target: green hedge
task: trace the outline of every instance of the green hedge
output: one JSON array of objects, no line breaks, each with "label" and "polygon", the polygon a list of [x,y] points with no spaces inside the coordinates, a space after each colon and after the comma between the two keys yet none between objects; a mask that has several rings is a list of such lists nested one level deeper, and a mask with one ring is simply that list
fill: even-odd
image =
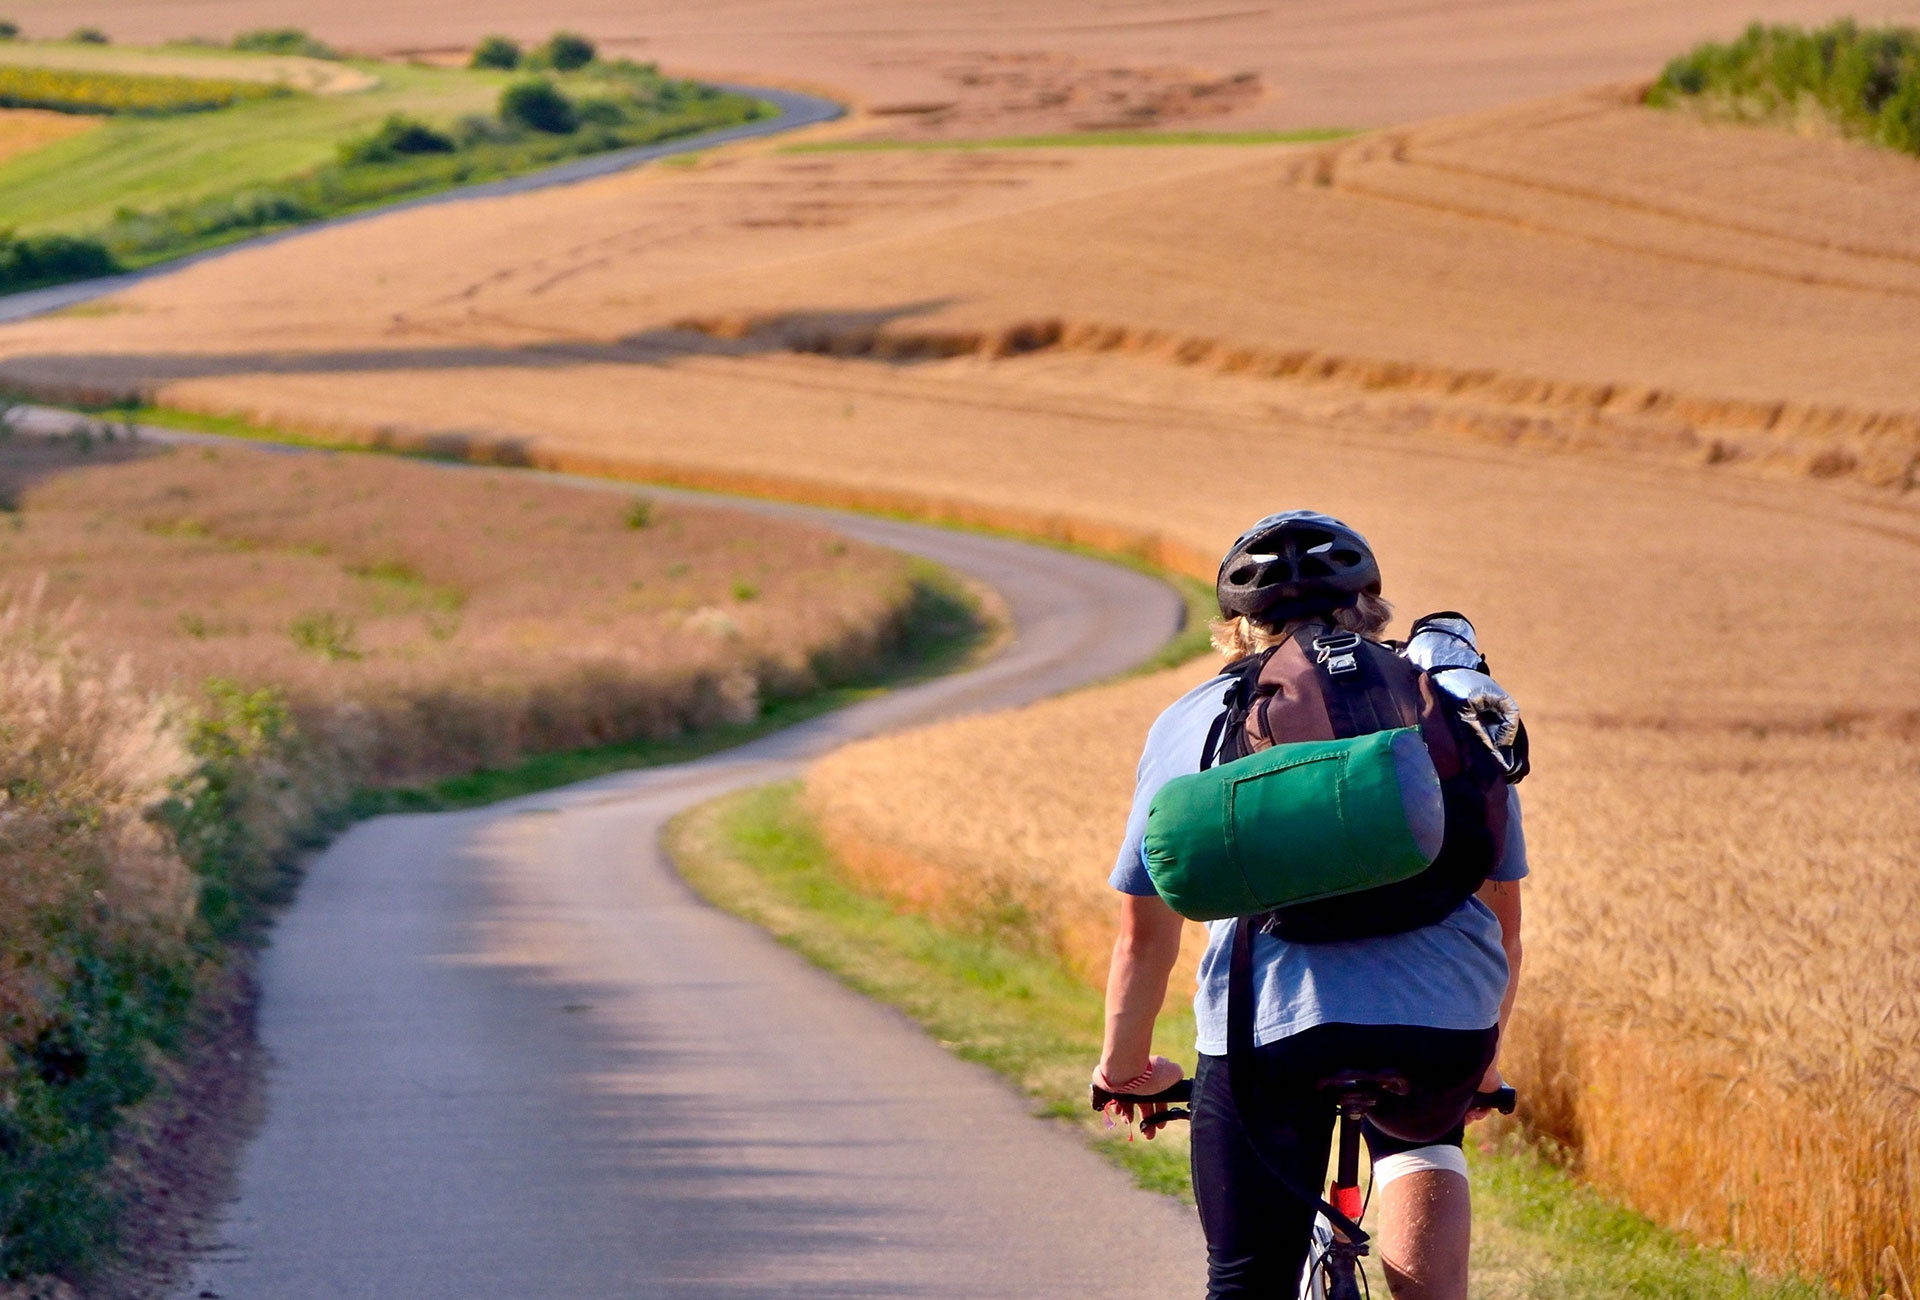
[{"label": "green hedge", "polygon": [[1818,113],[1847,134],[1920,155],[1920,33],[1910,28],[1862,28],[1846,19],[1815,30],[1755,23],[1732,43],[1706,43],[1671,61],[1648,93],[1647,103],[1660,107],[1695,104],[1717,115],[1759,121],[1798,122],[1809,112]]},{"label": "green hedge", "polygon": [[286,87],[274,83],[7,65],[0,65],[0,107],[41,109],[82,114],[163,115],[221,109],[243,101],[291,94]]},{"label": "green hedge", "polygon": [[339,51],[314,38],[303,29],[296,27],[254,29],[241,33],[232,38],[230,45],[233,50],[280,55],[288,55],[330,60],[337,60],[342,57]]},{"label": "green hedge", "polygon": [[[314,792],[344,808],[344,790],[295,730],[282,695],[212,681],[181,736],[193,764],[153,816],[199,883],[197,915],[180,941],[116,924],[110,909],[87,902],[85,890],[29,920],[44,970],[66,974],[42,995],[51,1008],[39,1029],[23,1036],[15,1024],[0,1025],[0,1279],[18,1279],[81,1267],[111,1243],[117,1215],[109,1174],[115,1133],[126,1109],[152,1092],[159,1055],[180,1046],[199,981],[226,960],[228,945],[253,933],[290,886],[293,853],[327,824],[312,802]],[[42,808],[33,811],[74,818],[73,838],[84,841],[95,814],[85,806]],[[47,790],[14,790],[15,774],[5,784],[14,800],[51,797]]]},{"label": "green hedge", "polygon": [[0,230],[0,293],[20,291],[46,285],[110,274],[122,269],[111,253],[98,240],[57,235],[47,235],[19,238]]}]

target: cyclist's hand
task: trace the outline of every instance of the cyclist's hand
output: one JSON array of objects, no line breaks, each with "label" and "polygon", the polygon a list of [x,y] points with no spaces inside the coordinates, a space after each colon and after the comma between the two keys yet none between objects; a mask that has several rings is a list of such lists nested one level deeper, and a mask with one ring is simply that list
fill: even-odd
[{"label": "cyclist's hand", "polygon": [[[1488,1066],[1476,1091],[1484,1093],[1496,1092],[1505,1085],[1505,1080],[1496,1062]],[[1477,1107],[1470,1110],[1466,1117],[1466,1122],[1470,1124],[1484,1119],[1495,1112],[1491,1108]]]},{"label": "cyclist's hand", "polygon": [[[1161,1092],[1179,1082],[1185,1076],[1182,1067],[1164,1056],[1154,1056],[1144,1071],[1118,1081],[1112,1080],[1103,1066],[1093,1071],[1092,1082],[1110,1093],[1148,1095]],[[1117,1099],[1108,1105],[1107,1112],[1110,1121],[1116,1116],[1130,1124],[1139,1115],[1156,1115],[1168,1109],[1167,1103],[1134,1103]],[[1149,1126],[1145,1131],[1149,1141],[1156,1135],[1157,1128]]]}]

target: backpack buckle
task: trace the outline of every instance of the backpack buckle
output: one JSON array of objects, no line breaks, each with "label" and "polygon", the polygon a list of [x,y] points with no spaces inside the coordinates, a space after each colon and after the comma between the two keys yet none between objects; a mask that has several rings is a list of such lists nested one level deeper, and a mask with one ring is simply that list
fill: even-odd
[{"label": "backpack buckle", "polygon": [[1313,639],[1312,646],[1316,655],[1316,662],[1325,667],[1331,677],[1359,671],[1357,653],[1362,639],[1354,632],[1338,632]]}]

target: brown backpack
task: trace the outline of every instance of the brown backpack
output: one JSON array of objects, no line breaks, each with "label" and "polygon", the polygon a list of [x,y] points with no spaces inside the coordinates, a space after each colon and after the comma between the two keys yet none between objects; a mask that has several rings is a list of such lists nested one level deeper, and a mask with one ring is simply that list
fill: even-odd
[{"label": "brown backpack", "polygon": [[1442,921],[1481,887],[1504,851],[1509,816],[1507,786],[1525,772],[1510,773],[1460,714],[1456,702],[1438,690],[1427,673],[1385,645],[1323,623],[1309,623],[1276,647],[1228,666],[1229,688],[1202,757],[1202,770],[1281,744],[1349,738],[1384,730],[1418,726],[1441,782],[1446,832],[1434,863],[1413,878],[1361,892],[1289,906],[1255,919],[1255,927],[1294,943],[1332,942],[1399,933]]}]

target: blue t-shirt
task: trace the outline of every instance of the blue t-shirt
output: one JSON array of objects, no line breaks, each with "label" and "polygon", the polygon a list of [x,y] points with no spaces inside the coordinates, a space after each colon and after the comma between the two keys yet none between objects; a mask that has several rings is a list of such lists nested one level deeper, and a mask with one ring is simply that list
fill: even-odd
[{"label": "blue t-shirt", "polygon": [[[1300,944],[1257,933],[1253,941],[1256,1041],[1262,1045],[1322,1023],[1395,1024],[1474,1030],[1495,1025],[1509,976],[1498,920],[1479,899],[1468,899],[1442,922],[1400,934],[1344,942]],[[1142,842],[1152,800],[1167,780],[1199,770],[1206,737],[1223,709],[1227,678],[1218,676],[1189,692],[1162,713],[1150,730],[1140,761],[1132,812],[1110,883],[1121,892],[1145,897],[1156,892],[1146,870]],[[1195,1000],[1198,1051],[1211,1056],[1227,1053],[1226,1006],[1232,920],[1211,922]],[[1510,789],[1510,827],[1502,859],[1489,879],[1512,882],[1528,874],[1518,799]]]}]

